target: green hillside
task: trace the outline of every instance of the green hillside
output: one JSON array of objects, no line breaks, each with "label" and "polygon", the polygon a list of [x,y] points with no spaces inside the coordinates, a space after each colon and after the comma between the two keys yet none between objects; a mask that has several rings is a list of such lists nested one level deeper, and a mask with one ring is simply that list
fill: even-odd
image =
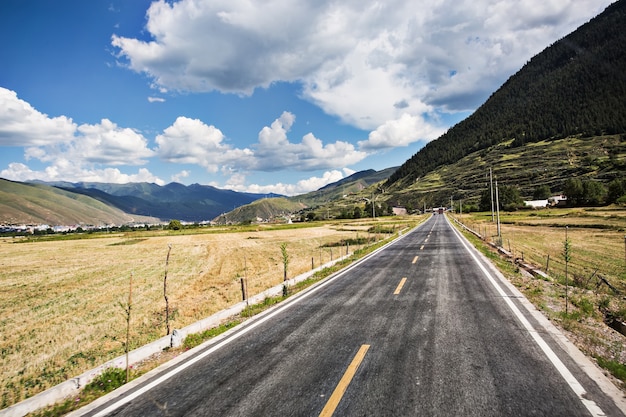
[{"label": "green hillside", "polygon": [[233,224],[252,222],[268,222],[277,221],[284,222],[293,213],[305,208],[304,204],[288,200],[287,198],[277,197],[258,200],[246,205],[237,208],[214,219],[218,223],[222,224],[235,223]]},{"label": "green hillside", "polygon": [[39,184],[27,184],[0,179],[0,224],[34,224],[65,225],[81,224],[86,225],[111,224],[120,224],[135,221],[140,221],[146,218],[134,217],[90,197],[62,190],[57,188]]},{"label": "green hillside", "polygon": [[[472,115],[426,146],[407,161],[390,177],[385,186],[402,200],[406,200],[406,191],[427,180],[433,183],[431,189],[435,189],[434,172],[442,172],[444,166],[459,165],[466,156],[479,152],[484,163],[483,174],[491,162],[495,170],[504,170],[508,163],[516,166],[515,162],[499,161],[497,157],[487,157],[487,153],[505,146],[511,149],[508,158],[518,158],[513,148],[529,146],[527,152],[520,148],[519,155],[530,154],[543,142],[555,144],[567,137],[591,138],[624,133],[626,129],[626,33],[621,29],[626,22],[626,0],[620,0],[610,6],[600,15],[537,55],[499,89]],[[569,159],[565,152],[535,154],[536,162],[517,164],[517,169],[524,170],[502,179],[511,182],[535,177],[543,165],[560,166],[558,161],[549,161],[549,158]],[[587,151],[572,149],[575,154],[580,156],[575,163],[565,166],[569,176],[589,175],[597,171],[605,181],[617,175],[617,171],[609,167],[599,169],[585,167],[585,155],[593,159],[595,154],[583,155]],[[466,180],[457,179],[442,185],[455,192],[454,185],[460,185],[461,194],[475,192],[478,181],[474,181],[460,169],[454,174]],[[543,181],[558,188],[561,178],[544,177]],[[613,161],[621,151],[611,144],[612,154],[605,154]],[[567,146],[571,148],[582,143],[572,138]],[[620,167],[619,161],[614,168]]]},{"label": "green hillside", "polygon": [[453,164],[444,165],[422,176],[403,188],[395,191],[389,198],[389,203],[415,208],[447,205],[451,199],[477,203],[481,193],[489,187],[489,168],[492,168],[493,176],[501,185],[517,187],[523,199],[531,199],[536,188],[541,185],[548,185],[553,195],[562,193],[566,180],[573,177],[607,183],[612,179],[624,176],[626,172],[626,135],[607,135],[588,137],[573,137],[535,142],[521,146],[512,146],[512,141],[500,143],[484,150],[473,152]]},{"label": "green hillside", "polygon": [[289,198],[290,200],[302,203],[309,207],[314,207],[326,204],[333,201],[342,200],[346,196],[358,195],[371,186],[387,179],[396,171],[398,167],[392,167],[380,171],[370,170],[360,171],[341,180],[321,188],[315,191]]},{"label": "green hillside", "polygon": [[[219,216],[214,220],[220,223],[240,223],[262,221],[283,221],[290,216],[305,209],[309,213],[317,213],[316,218],[331,217],[338,217],[342,210],[352,210],[354,206],[362,204],[362,195],[368,194],[368,188],[385,180],[398,168],[392,167],[380,171],[372,170],[359,171],[341,180],[323,187],[316,191],[287,198],[269,198],[256,201]],[[324,216],[318,214],[324,212]]]}]

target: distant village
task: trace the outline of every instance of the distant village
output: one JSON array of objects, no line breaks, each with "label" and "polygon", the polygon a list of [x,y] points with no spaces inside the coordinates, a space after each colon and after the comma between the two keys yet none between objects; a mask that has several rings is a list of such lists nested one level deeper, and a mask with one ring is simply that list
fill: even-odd
[{"label": "distant village", "polygon": [[[92,232],[115,231],[147,230],[158,229],[162,229],[168,226],[169,222],[160,222],[158,223],[129,223],[120,225],[112,224],[90,225],[81,224],[69,225],[28,224],[12,225],[14,224],[0,224],[0,235],[36,235],[55,234]],[[195,225],[199,225],[204,226],[212,223],[207,221],[198,223],[192,222],[180,222],[182,226]]]},{"label": "distant village", "polygon": [[[0,235],[35,235],[94,232],[111,231],[122,231],[163,229],[168,227],[169,222],[147,223],[140,223],[138,222],[119,225],[115,224],[88,225],[84,224],[64,225],[34,224],[0,224]],[[567,200],[564,195],[557,195],[544,200],[537,200],[523,201],[526,207],[534,209],[539,209],[553,207],[561,207],[566,205]],[[194,222],[180,221],[180,226],[209,226],[218,224],[212,221]],[[407,215],[406,209],[401,207],[393,207],[393,215]],[[431,209],[435,213],[442,213],[448,209],[441,207]],[[257,218],[256,223],[267,223],[268,219]],[[292,223],[292,218],[288,216],[282,216],[288,223]]]}]

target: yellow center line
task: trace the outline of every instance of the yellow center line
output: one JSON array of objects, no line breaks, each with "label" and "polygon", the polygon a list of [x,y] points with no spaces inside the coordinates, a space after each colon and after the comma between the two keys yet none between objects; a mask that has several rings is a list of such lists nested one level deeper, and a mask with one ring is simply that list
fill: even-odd
[{"label": "yellow center line", "polygon": [[420,256],[415,256],[412,262],[412,264],[415,264],[417,261],[419,257]]},{"label": "yellow center line", "polygon": [[425,246],[426,245],[422,245],[420,249],[421,250],[423,250]]},{"label": "yellow center line", "polygon": [[407,279],[405,276],[404,278],[402,278],[395,291],[394,290],[394,295],[398,295],[399,294]]},{"label": "yellow center line", "polygon": [[331,417],[342,398],[347,388],[364,358],[370,346],[371,345],[362,345],[345,372],[339,383],[332,394],[319,416],[322,417]]}]

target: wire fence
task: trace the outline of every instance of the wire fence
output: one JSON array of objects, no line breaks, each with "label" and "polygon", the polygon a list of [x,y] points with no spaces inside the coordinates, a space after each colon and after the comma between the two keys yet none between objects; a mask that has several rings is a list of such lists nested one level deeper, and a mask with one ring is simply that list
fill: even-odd
[{"label": "wire fence", "polygon": [[497,225],[489,222],[474,222],[470,219],[456,218],[458,222],[485,242],[502,249],[508,253],[513,261],[530,265],[534,268],[543,272],[552,279],[565,285],[566,275],[565,248],[566,235],[570,243],[570,260],[567,264],[567,284],[582,288],[621,296],[626,294],[626,236],[618,230],[605,230],[597,231],[592,229],[576,227],[532,226],[528,225],[500,224],[500,236]]}]

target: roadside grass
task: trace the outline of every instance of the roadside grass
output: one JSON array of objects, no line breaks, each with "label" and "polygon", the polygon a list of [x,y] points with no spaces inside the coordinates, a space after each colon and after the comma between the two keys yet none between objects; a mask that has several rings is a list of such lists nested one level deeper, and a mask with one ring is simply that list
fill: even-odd
[{"label": "roadside grass", "polygon": [[[169,266],[168,286],[173,328],[181,328],[227,307],[241,300],[240,277],[245,276],[248,281],[248,294],[257,294],[282,282],[280,244],[286,241],[290,258],[289,276],[295,276],[330,260],[331,253],[321,247],[352,239],[360,239],[371,226],[382,224],[395,230],[416,225],[423,218],[389,219],[389,227],[384,217],[375,221],[341,221],[309,227],[254,228],[242,227],[237,232],[166,235],[159,231],[153,235],[147,232],[94,239],[31,242],[25,245],[14,245],[5,240],[0,243],[5,256],[0,262],[0,288],[4,294],[0,299],[3,316],[0,320],[0,331],[4,336],[0,342],[2,395],[1,408],[8,406],[122,354],[124,350],[125,313],[117,304],[127,296],[129,276],[133,273],[133,311],[130,348],[134,349],[164,335],[163,312],[163,277],[165,257],[168,245],[173,245]],[[291,293],[312,284],[341,266],[336,266],[317,273],[314,277],[289,289]],[[350,250],[361,256],[383,243],[379,242],[369,246],[353,245]],[[188,344],[214,336],[209,332]]]},{"label": "roadside grass", "polygon": [[[55,417],[62,416],[80,408],[109,393],[125,384],[126,380],[126,370],[118,368],[109,368],[84,387],[76,397],[69,398],[62,402],[45,408],[39,411],[29,414],[29,417]],[[131,373],[131,380],[140,376],[136,373]]]},{"label": "roadside grass", "polygon": [[[548,273],[549,279],[531,278],[520,273],[513,261],[502,256],[485,242],[496,242],[496,226],[491,221],[491,213],[472,213],[454,217],[484,237],[484,241],[470,233],[464,232],[473,245],[493,261],[503,274],[539,309],[562,329],[570,339],[588,356],[596,359],[598,364],[621,381],[621,388],[626,391],[626,373],[623,365],[626,361],[626,337],[608,326],[609,319],[626,320],[626,238],[623,233],[626,228],[626,210],[619,208],[602,209],[555,209],[501,214],[502,247],[512,253],[513,257]],[[568,237],[571,241],[571,260],[568,264],[567,299],[564,256],[565,226],[568,226]],[[608,219],[612,227],[597,227]]]}]

